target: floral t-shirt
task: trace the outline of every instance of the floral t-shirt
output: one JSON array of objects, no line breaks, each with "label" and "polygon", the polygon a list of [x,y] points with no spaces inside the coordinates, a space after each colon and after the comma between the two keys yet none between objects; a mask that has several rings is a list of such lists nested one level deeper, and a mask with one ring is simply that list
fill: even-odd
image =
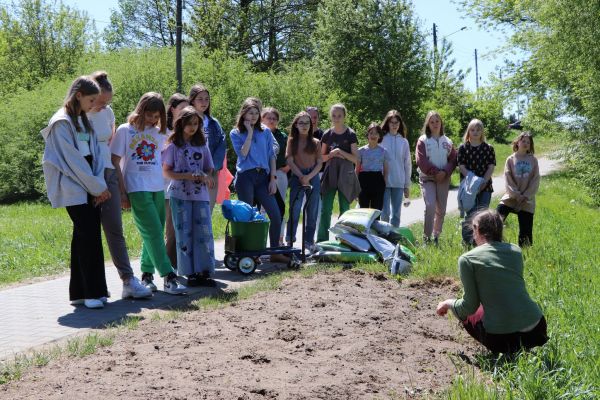
[{"label": "floral t-shirt", "polygon": [[[494,148],[486,142],[482,142],[479,146],[473,146],[469,142],[461,144],[458,150],[457,162],[459,166],[464,165],[467,170],[471,171],[476,175],[480,177],[484,176],[490,164],[496,165],[496,160]],[[491,178],[485,185],[483,191],[493,192],[492,181]],[[461,180],[465,177],[461,175]]]},{"label": "floral t-shirt", "polygon": [[161,149],[163,149],[166,138],[166,134],[161,134],[157,127],[148,127],[142,131],[137,131],[135,127],[127,123],[121,125],[117,130],[115,136],[110,145],[111,153],[121,157],[120,165],[123,173],[126,188],[128,193],[137,192],[158,192],[164,190],[164,183],[162,171]]},{"label": "floral t-shirt", "polygon": [[[184,173],[208,173],[214,168],[211,154],[207,145],[201,146],[194,146],[188,143],[180,147],[176,146],[174,143],[170,143],[163,152],[163,164],[172,167],[173,172]],[[209,201],[209,195],[207,186],[203,183],[198,183],[188,180],[175,179],[170,182],[168,192],[170,197],[182,200],[201,201]]]}]

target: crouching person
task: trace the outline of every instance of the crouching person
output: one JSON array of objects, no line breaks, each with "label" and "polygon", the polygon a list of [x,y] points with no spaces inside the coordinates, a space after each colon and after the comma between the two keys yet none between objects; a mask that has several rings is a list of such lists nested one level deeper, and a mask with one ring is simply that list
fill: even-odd
[{"label": "crouching person", "polygon": [[437,314],[443,316],[451,309],[470,335],[494,353],[510,354],[522,349],[528,349],[545,344],[548,339],[546,321],[539,306],[529,297],[523,277],[523,259],[521,249],[515,245],[502,242],[503,220],[496,211],[486,210],[477,213],[472,220],[473,236],[476,247],[458,258],[460,279],[464,287],[463,299],[446,299],[437,305]]}]

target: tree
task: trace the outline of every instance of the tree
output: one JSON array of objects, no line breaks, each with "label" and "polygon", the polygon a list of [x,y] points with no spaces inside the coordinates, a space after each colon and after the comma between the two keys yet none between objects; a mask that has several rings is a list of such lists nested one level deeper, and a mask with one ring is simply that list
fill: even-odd
[{"label": "tree", "polygon": [[451,43],[444,39],[442,39],[440,47],[432,53],[432,61],[431,92],[424,104],[421,114],[423,115],[430,110],[437,110],[442,116],[444,121],[445,133],[450,136],[455,136],[459,139],[464,128],[465,119],[468,118],[466,110],[469,103],[472,103],[473,97],[464,87],[465,72],[461,70],[455,71],[454,68],[456,60],[453,57],[453,51]]},{"label": "tree", "polygon": [[[511,81],[516,90],[537,100],[531,103],[543,107],[554,106],[555,110],[543,111],[545,115],[554,115],[570,139],[574,140],[571,155],[579,177],[591,191],[596,202],[600,203],[600,129],[600,35],[597,22],[600,11],[600,2],[593,0],[574,0],[570,1],[550,0],[513,0],[509,1],[491,0],[463,0],[463,7],[483,24],[500,27],[511,26],[513,33],[511,42],[531,55],[527,58],[510,66],[513,75]],[[575,120],[583,120],[582,124],[571,124]]]},{"label": "tree", "polygon": [[381,120],[386,111],[393,108],[399,110],[412,128],[416,128],[422,121],[423,116],[419,114],[421,103],[429,92],[430,60],[427,54],[425,40],[414,19],[412,7],[408,1],[400,0],[325,0],[319,7],[315,40],[317,58],[323,74],[323,81],[326,86],[341,94],[341,98],[362,121]]},{"label": "tree", "polygon": [[91,43],[91,36],[93,28],[86,13],[71,8],[61,4],[57,9],[42,0],[22,0],[9,8],[0,6],[0,59],[2,63],[4,72],[0,78],[3,88],[15,88],[20,87],[28,89],[42,80],[54,76],[61,76],[72,74],[87,48]]},{"label": "tree", "polygon": [[176,0],[119,0],[119,10],[111,10],[111,24],[104,31],[104,38],[107,46],[111,49],[130,47],[171,47],[175,45],[176,23]]},{"label": "tree", "polygon": [[311,38],[319,0],[196,0],[191,17],[189,32],[194,42],[211,50],[217,49],[248,57],[259,69],[266,70],[282,62],[311,58],[313,54]]}]

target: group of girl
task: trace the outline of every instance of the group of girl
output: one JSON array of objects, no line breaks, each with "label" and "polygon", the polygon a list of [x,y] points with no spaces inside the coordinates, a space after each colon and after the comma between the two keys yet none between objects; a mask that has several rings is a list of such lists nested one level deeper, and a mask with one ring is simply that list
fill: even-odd
[{"label": "group of girl", "polygon": [[[46,143],[43,160],[43,167],[48,196],[53,207],[65,207],[72,221],[70,300],[74,304],[83,304],[89,308],[102,308],[107,301],[108,294],[104,269],[104,258],[101,239],[101,225],[104,229],[111,256],[123,282],[122,298],[149,298],[157,288],[154,282],[155,271],[164,279],[164,292],[171,294],[182,294],[188,289],[179,282],[177,273],[187,276],[187,284],[191,286],[214,286],[215,282],[210,277],[214,271],[214,244],[212,232],[211,213],[216,197],[215,173],[222,167],[225,156],[225,138],[220,125],[210,114],[210,99],[208,91],[201,85],[193,86],[188,99],[176,94],[170,101],[168,113],[161,94],[150,92],[143,95],[125,123],[115,129],[115,117],[109,105],[112,98],[112,87],[105,72],[98,72],[88,76],[79,77],[72,83],[62,108],[56,112],[42,133]],[[131,208],[135,224],[143,240],[141,260],[142,282],[134,276],[130,265],[122,227],[121,208]],[[163,235],[167,220],[166,243]]]},{"label": "group of girl", "polygon": [[[218,188],[217,172],[225,167],[226,141],[221,125],[211,116],[210,93],[202,84],[193,86],[188,97],[174,94],[165,106],[162,96],[154,91],[144,94],[125,123],[115,129],[115,117],[109,105],[112,98],[112,87],[105,72],[97,72],[92,75],[79,77],[72,83],[62,108],[56,112],[42,133],[46,143],[43,164],[48,196],[53,207],[65,207],[72,221],[70,301],[92,308],[103,308],[108,296],[101,239],[101,226],[104,230],[112,259],[123,282],[122,297],[142,298],[152,296],[155,271],[163,278],[165,293],[182,294],[188,289],[178,281],[178,274],[187,276],[187,286],[214,286],[215,253],[211,219]],[[313,106],[295,115],[289,128],[289,137],[278,128],[280,113],[272,107],[264,108],[259,99],[251,97],[243,102],[230,136],[237,157],[235,187],[239,200],[263,207],[270,219],[270,247],[294,243],[302,202],[307,202],[304,240],[309,248],[317,241],[328,240],[334,199],[337,192],[341,215],[357,197],[361,207],[380,208],[382,219],[399,227],[402,198],[409,198],[412,166],[406,126],[398,110],[389,110],[381,125],[372,123],[367,130],[368,144],[359,149],[356,133],[345,124],[346,108],[340,103],[330,108],[331,127],[324,132],[318,128],[319,111]],[[488,206],[492,190],[491,177],[495,163],[494,148],[485,142],[482,121],[471,120],[458,153],[445,135],[441,116],[433,111],[427,114],[421,135],[416,144],[416,159],[425,205],[424,239],[437,243],[442,227],[451,175],[457,164],[463,177],[473,173],[485,180],[476,196],[474,211]],[[507,192],[498,208],[504,217],[510,212],[518,213],[521,230],[519,243],[530,243],[537,169],[531,136],[523,133],[514,144],[515,153],[507,161]],[[142,238],[141,281],[134,276],[129,260],[122,227],[121,208],[131,208],[135,224]],[[285,202],[288,186],[293,207],[285,227]],[[462,237],[468,244],[472,239],[466,223]],[[286,262],[286,256],[274,255],[271,261]]]}]

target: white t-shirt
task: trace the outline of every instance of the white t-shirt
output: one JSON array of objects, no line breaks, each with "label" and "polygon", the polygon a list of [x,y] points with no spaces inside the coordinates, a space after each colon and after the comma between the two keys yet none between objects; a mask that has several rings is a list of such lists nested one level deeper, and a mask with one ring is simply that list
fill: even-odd
[{"label": "white t-shirt", "polygon": [[91,155],[90,142],[91,137],[89,132],[88,132],[83,124],[81,117],[78,117],[78,121],[81,131],[76,133],[78,144],[78,149],[80,154],[84,157]]},{"label": "white t-shirt", "polygon": [[128,193],[135,192],[156,192],[163,191],[164,187],[164,183],[162,171],[161,151],[163,150],[167,135],[160,133],[158,127],[146,127],[143,132],[139,132],[131,125],[126,123],[119,126],[113,139],[110,145],[111,153],[121,157],[120,165],[123,173],[126,188]]},{"label": "white t-shirt", "polygon": [[80,131],[82,132],[77,132],[77,136],[79,153],[84,157],[91,155],[90,144],[90,134],[86,131]]},{"label": "white t-shirt", "polygon": [[113,169],[114,168],[111,161],[111,152],[109,148],[109,141],[110,141],[115,123],[115,118],[113,110],[108,106],[98,112],[89,112],[86,114],[94,130],[94,132],[97,138],[100,150],[100,157],[102,157],[105,164],[105,168]]}]

